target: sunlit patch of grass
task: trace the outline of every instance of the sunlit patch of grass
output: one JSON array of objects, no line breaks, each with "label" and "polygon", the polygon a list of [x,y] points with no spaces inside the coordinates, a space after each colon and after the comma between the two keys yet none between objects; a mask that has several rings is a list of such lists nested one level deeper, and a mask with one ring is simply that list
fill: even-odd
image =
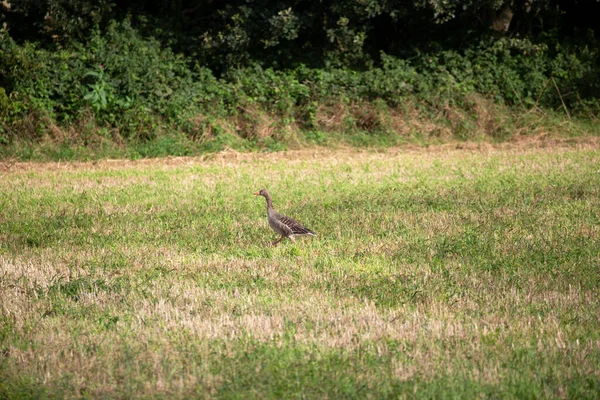
[{"label": "sunlit patch of grass", "polygon": [[[227,154],[205,158],[102,162],[95,164],[22,164],[13,167],[0,182],[0,397],[191,397],[391,397],[597,397],[600,387],[600,270],[600,154],[596,147],[538,149],[436,149],[412,151],[307,151],[257,155]],[[270,189],[276,209],[301,221],[319,236],[267,247],[276,236],[267,225],[264,200],[251,195],[264,185]]]}]

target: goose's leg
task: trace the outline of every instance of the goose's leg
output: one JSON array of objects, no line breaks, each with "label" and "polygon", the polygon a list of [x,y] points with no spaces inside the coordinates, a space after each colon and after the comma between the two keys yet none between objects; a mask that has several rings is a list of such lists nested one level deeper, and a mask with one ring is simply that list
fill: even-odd
[{"label": "goose's leg", "polygon": [[276,246],[279,242],[281,242],[282,239],[283,241],[284,236],[281,236],[279,239],[271,244],[272,246]]},{"label": "goose's leg", "polygon": [[295,242],[295,239],[293,235],[290,235],[288,238],[293,242]]}]

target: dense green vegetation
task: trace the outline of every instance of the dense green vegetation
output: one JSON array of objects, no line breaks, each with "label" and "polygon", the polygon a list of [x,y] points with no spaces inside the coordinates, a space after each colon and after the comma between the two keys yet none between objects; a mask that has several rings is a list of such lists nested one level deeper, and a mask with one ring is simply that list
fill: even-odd
[{"label": "dense green vegetation", "polygon": [[[88,163],[18,164],[3,172],[0,187],[0,396],[4,398],[403,398],[558,398],[597,399],[600,392],[600,269],[600,153],[593,141],[573,147],[496,149],[484,145],[484,151],[434,148],[411,151],[303,151],[255,155],[226,153],[207,160],[186,158]],[[265,246],[277,236],[267,226],[264,198],[251,195],[264,185],[271,191],[275,207],[304,223],[319,236],[285,241],[275,248]]]},{"label": "dense green vegetation", "polygon": [[501,140],[542,125],[552,132],[557,119],[572,121],[559,132],[598,134],[597,121],[600,108],[600,53],[593,16],[600,10],[597,2],[472,0],[399,2],[378,0],[318,2],[302,1],[159,1],[20,0],[0,2],[0,109],[0,154],[25,158],[72,158],[116,154],[134,157],[167,154],[190,154],[205,150],[267,148],[278,149],[297,142],[325,144],[340,140],[360,144],[394,144],[407,141],[484,137]]}]

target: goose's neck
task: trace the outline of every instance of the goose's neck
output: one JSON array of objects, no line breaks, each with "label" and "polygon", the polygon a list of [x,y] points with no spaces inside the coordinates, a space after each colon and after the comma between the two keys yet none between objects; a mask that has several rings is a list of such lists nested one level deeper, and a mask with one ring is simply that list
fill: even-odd
[{"label": "goose's neck", "polygon": [[265,196],[267,205],[267,209],[273,209],[272,201],[270,195],[268,194]]}]

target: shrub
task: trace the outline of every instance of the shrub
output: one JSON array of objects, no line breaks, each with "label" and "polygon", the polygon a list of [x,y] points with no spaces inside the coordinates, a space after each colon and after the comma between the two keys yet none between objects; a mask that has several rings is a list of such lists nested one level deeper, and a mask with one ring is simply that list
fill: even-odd
[{"label": "shrub", "polygon": [[[94,28],[88,41],[46,48],[34,43],[17,44],[4,28],[0,33],[0,146],[16,139],[42,139],[47,132],[71,140],[78,129],[69,129],[70,135],[56,134],[64,127],[93,126],[102,140],[90,140],[90,129],[78,143],[88,144],[109,140],[141,143],[146,142],[181,143],[182,134],[210,149],[232,145],[266,145],[277,148],[273,142],[294,138],[298,127],[316,137],[314,131],[386,133],[413,132],[414,124],[400,122],[406,104],[419,108],[433,119],[444,119],[448,128],[430,127],[422,129],[428,132],[452,130],[456,137],[467,138],[472,130],[497,138],[509,135],[499,122],[503,119],[482,111],[483,104],[491,110],[504,110],[508,107],[564,107],[574,113],[599,113],[600,52],[593,45],[560,45],[555,42],[537,43],[532,40],[491,36],[461,49],[436,49],[404,59],[381,53],[379,66],[360,70],[344,68],[314,68],[301,64],[292,69],[265,68],[258,62],[225,71],[219,79],[208,69],[173,51],[151,37],[144,37],[126,21],[110,23],[105,29]],[[177,140],[165,139],[168,134],[176,134]]]},{"label": "shrub", "polygon": [[[183,58],[162,47],[156,40],[141,37],[128,22],[111,24],[105,33],[95,30],[88,46],[77,42],[69,49],[51,51],[29,44],[18,46],[6,33],[1,37],[2,60],[0,71],[6,86],[11,92],[11,98],[22,99],[28,106],[13,114],[13,118],[23,118],[24,113],[38,111],[61,123],[71,123],[87,110],[91,110],[95,118],[102,124],[121,126],[122,132],[128,134],[137,130],[131,118],[132,112],[140,122],[148,119],[152,115],[160,116],[167,122],[173,122],[189,108],[198,108],[201,104],[211,100],[218,91],[205,90],[207,86],[215,86],[217,81],[208,70],[201,69],[195,73],[190,70]],[[13,104],[11,109],[20,108]]]}]

